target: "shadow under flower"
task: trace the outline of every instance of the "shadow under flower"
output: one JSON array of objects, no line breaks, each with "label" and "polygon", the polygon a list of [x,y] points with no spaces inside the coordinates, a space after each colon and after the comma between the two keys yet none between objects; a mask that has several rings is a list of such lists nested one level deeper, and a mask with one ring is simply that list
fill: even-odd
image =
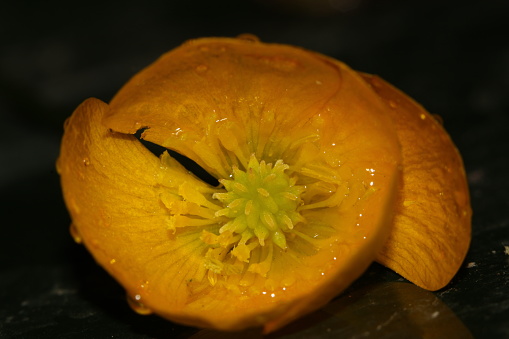
[{"label": "shadow under flower", "polygon": [[257,328],[241,332],[228,333],[209,330],[201,330],[192,335],[192,339],[235,338],[241,338],[245,339],[260,338],[347,338],[473,338],[472,334],[456,315],[438,298],[432,293],[407,282],[385,282],[371,284],[361,288],[351,290],[334,300],[323,308],[304,317],[292,323],[278,331],[265,336]]}]

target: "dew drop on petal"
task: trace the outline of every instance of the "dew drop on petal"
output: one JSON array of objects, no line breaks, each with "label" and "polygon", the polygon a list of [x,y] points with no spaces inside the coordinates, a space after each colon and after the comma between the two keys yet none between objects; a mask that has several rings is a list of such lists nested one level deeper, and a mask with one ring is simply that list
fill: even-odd
[{"label": "dew drop on petal", "polygon": [[56,162],[56,168],[57,174],[62,175],[62,168],[60,163],[60,159],[62,158],[59,157]]},{"label": "dew drop on petal", "polygon": [[380,88],[382,86],[381,82],[376,78],[374,77],[372,78],[371,79],[371,85],[375,87],[376,88]]},{"label": "dew drop on petal", "polygon": [[76,226],[73,224],[71,224],[69,230],[71,235],[73,239],[77,244],[81,244],[82,242],[82,238],[80,233]]},{"label": "dew drop on petal", "polygon": [[443,121],[444,122],[442,117],[440,115],[436,114],[432,114],[433,118],[441,125],[443,125]]},{"label": "dew drop on petal", "polygon": [[71,120],[69,116],[67,119],[65,119],[63,127],[64,127],[64,131],[65,130],[67,129],[69,125]]},{"label": "dew drop on petal", "polygon": [[208,67],[207,66],[202,64],[203,65],[199,65],[196,67],[196,71],[199,73],[200,73],[204,72],[208,70]]},{"label": "dew drop on petal", "polygon": [[148,315],[152,313],[153,312],[142,303],[140,302],[141,298],[142,297],[138,294],[137,293],[134,297],[128,296],[127,297],[127,301],[132,310],[141,315]]},{"label": "dew drop on petal", "polygon": [[237,38],[241,40],[245,40],[253,42],[259,42],[260,40],[257,36],[252,34],[246,33],[236,36],[238,37]]}]

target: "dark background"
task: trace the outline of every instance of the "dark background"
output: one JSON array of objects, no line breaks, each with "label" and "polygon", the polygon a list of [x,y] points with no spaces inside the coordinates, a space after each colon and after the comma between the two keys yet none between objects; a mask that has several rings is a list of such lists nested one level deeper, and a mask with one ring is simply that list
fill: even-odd
[{"label": "dark background", "polygon": [[[125,81],[164,52],[191,38],[206,36],[235,36],[242,33],[254,33],[264,41],[298,45],[342,60],[355,69],[379,75],[411,95],[431,112],[439,114],[463,156],[468,175],[474,212],[472,245],[464,264],[451,284],[442,290],[431,293],[405,283],[394,273],[376,264],[350,289],[329,306],[274,335],[283,338],[362,337],[387,338],[424,336],[509,338],[509,246],[509,187],[507,177],[509,162],[509,4],[507,0],[489,1],[325,0],[166,1],[120,2],[96,1],[79,2],[51,1],[9,1],[0,5],[0,185],[1,189],[0,268],[0,338],[223,338],[217,333],[176,325],[153,316],[138,316],[127,307],[122,289],[93,261],[84,248],[75,244],[68,233],[69,219],[61,198],[58,177],[54,168],[64,120],[82,100],[92,96],[108,101]],[[244,338],[260,336],[255,331],[241,334]]]}]

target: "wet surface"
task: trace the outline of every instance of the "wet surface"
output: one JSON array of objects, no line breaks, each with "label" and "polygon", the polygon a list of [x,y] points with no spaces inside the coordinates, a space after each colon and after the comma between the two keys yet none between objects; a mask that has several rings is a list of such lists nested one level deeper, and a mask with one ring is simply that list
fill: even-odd
[{"label": "wet surface", "polygon": [[[389,270],[375,264],[347,291],[324,308],[269,336],[273,338],[397,338],[406,337],[459,338],[478,337],[509,338],[509,181],[506,174],[509,163],[509,95],[509,44],[506,37],[509,6],[506,1],[441,1],[411,2],[394,0],[372,3],[357,1],[323,1],[312,9],[285,9],[283,0],[277,7],[265,1],[196,1],[192,2],[146,1],[136,6],[112,2],[89,2],[78,4],[54,0],[41,3],[26,1],[3,5],[0,23],[2,46],[0,50],[0,114],[3,130],[0,140],[1,233],[0,242],[0,338],[227,338],[224,334],[177,325],[152,315],[140,316],[129,308],[123,291],[92,259],[82,246],[77,245],[69,234],[69,219],[62,200],[55,165],[64,120],[82,100],[93,95],[107,102],[129,77],[163,53],[188,39],[203,36],[233,36],[247,32],[258,35],[264,41],[294,44],[333,56],[364,72],[376,73],[414,97],[432,113],[439,114],[464,158],[470,185],[474,215],[472,245],[462,268],[447,287],[437,292],[428,292],[408,283]],[[229,337],[258,338],[261,333],[249,331]]]}]

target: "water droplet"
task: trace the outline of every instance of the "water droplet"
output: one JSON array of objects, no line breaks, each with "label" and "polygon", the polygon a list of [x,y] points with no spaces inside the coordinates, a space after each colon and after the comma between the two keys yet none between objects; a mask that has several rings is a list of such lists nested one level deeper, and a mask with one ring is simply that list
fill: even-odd
[{"label": "water droplet", "polygon": [[86,156],[83,160],[83,163],[85,166],[89,166],[90,164],[90,159],[87,157]]},{"label": "water droplet", "polygon": [[152,313],[153,312],[142,303],[138,300],[141,300],[141,296],[137,293],[134,297],[128,296],[127,297],[127,301],[132,310],[141,315],[148,315]]},{"label": "water droplet", "polygon": [[199,65],[196,67],[196,71],[200,73],[202,73],[208,70],[208,67],[207,66],[202,64],[203,65]]},{"label": "water droplet", "polygon": [[115,264],[116,262],[116,258],[115,260],[114,258],[110,260],[110,264]]},{"label": "water droplet", "polygon": [[257,36],[252,34],[246,33],[245,34],[241,34],[237,36],[238,39],[243,40],[254,42],[259,42],[260,40]]},{"label": "water droplet", "polygon": [[381,83],[376,77],[371,77],[371,84],[373,87],[380,88],[382,84]]},{"label": "water droplet", "polygon": [[62,171],[61,164],[60,165],[61,159],[60,161],[61,157],[58,157],[56,163],[56,168],[57,174],[61,175]]},{"label": "water droplet", "polygon": [[79,231],[75,225],[71,223],[69,230],[71,235],[73,239],[77,244],[81,244],[82,243],[82,239],[81,235]]},{"label": "water droplet", "polygon": [[69,198],[68,205],[69,210],[75,214],[79,214],[80,212],[80,208],[78,204],[76,203],[75,199],[71,198]]},{"label": "water droplet", "polygon": [[421,119],[424,120],[426,119],[426,116],[423,112],[420,116]]},{"label": "water droplet", "polygon": [[69,116],[66,120],[65,118],[64,125],[64,129],[65,131],[68,127],[70,123],[70,118]]},{"label": "water droplet", "polygon": [[441,125],[443,125],[443,119],[440,115],[436,114],[432,114],[434,119]]},{"label": "water droplet", "polygon": [[85,178],[85,173],[84,175],[83,171],[78,171],[77,176],[78,174],[78,177],[82,182]]},{"label": "water droplet", "polygon": [[415,201],[409,200],[405,200],[403,203],[404,207],[407,207],[412,205],[416,203]]},{"label": "water droplet", "polygon": [[299,62],[296,60],[289,58],[279,56],[281,57],[271,57],[259,58],[265,60],[261,60],[273,67],[277,69],[282,71],[289,72],[294,70],[299,66]]}]

